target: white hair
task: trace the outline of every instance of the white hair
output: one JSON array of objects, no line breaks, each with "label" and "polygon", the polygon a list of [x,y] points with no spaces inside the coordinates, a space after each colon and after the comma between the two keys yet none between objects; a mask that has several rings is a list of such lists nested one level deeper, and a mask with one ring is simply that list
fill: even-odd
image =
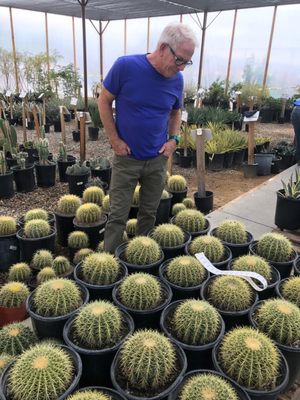
[{"label": "white hair", "polygon": [[195,47],[198,47],[198,41],[194,32],[188,25],[178,22],[174,22],[167,25],[162,32],[158,42],[158,47],[163,43],[167,43],[175,50],[180,43],[187,41],[191,41]]}]

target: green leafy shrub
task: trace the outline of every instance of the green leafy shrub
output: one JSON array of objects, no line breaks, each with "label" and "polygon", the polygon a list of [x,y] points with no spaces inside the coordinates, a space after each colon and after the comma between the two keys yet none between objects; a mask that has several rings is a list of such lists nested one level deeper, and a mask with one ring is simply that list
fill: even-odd
[{"label": "green leafy shrub", "polygon": [[187,209],[178,212],[175,217],[175,224],[181,228],[182,229],[188,232],[197,232],[201,231],[205,229],[206,221],[204,216],[200,211],[192,209]]},{"label": "green leafy shrub", "polygon": [[28,264],[24,262],[20,262],[15,264],[10,267],[9,271],[8,280],[11,281],[17,281],[24,282],[28,281],[31,276],[31,270]]},{"label": "green leafy shrub", "polygon": [[184,233],[181,228],[173,224],[164,223],[154,228],[151,237],[162,247],[175,247],[184,244],[185,238]]},{"label": "green leafy shrub", "polygon": [[221,241],[217,238],[209,235],[203,235],[205,236],[200,236],[193,239],[189,247],[189,250],[192,255],[194,255],[197,253],[203,252],[206,257],[213,263],[220,262],[224,256],[225,252],[225,248]]},{"label": "green leafy shrub", "polygon": [[272,271],[270,266],[262,257],[254,255],[245,255],[239,257],[233,261],[231,265],[231,269],[237,271],[248,271],[255,272],[263,276],[267,281],[267,282],[271,282],[272,278]]},{"label": "green leafy shrub", "polygon": [[75,215],[76,211],[80,206],[81,204],[81,200],[78,196],[70,194],[66,194],[68,195],[64,195],[59,199],[57,207],[57,211],[63,214],[70,215]]},{"label": "green leafy shrub", "polygon": [[112,255],[108,253],[102,252],[104,253],[94,253],[88,256],[83,260],[82,267],[82,272],[83,280],[88,283],[96,285],[109,285],[115,283],[120,273],[120,266],[116,258]]},{"label": "green leafy shrub", "polygon": [[203,282],[207,275],[205,268],[202,265],[195,257],[189,256],[180,256],[171,260],[168,265],[166,269],[166,276],[169,281],[174,284],[183,287],[191,287],[199,285]]},{"label": "green leafy shrub", "polygon": [[128,263],[136,265],[146,265],[151,264],[157,261],[161,258],[161,250],[159,246],[156,241],[149,237],[143,236],[137,236],[130,241],[125,251],[125,258]]},{"label": "green leafy shrub", "polygon": [[247,242],[247,234],[245,225],[239,222],[240,221],[230,220],[226,220],[222,222],[221,222],[219,226],[216,228],[216,236],[223,241],[230,243],[237,244],[242,244]]},{"label": "green leafy shrub", "polygon": [[12,323],[3,327],[0,331],[0,353],[6,353],[13,356],[17,356],[37,342],[37,338],[34,332],[28,327],[21,323]]},{"label": "green leafy shrub", "polygon": [[285,262],[290,260],[292,253],[292,246],[290,241],[284,235],[277,233],[266,233],[258,240],[257,245],[257,253],[262,257],[270,261],[277,262]]},{"label": "green leafy shrub", "polygon": [[29,221],[25,223],[24,230],[25,236],[28,238],[39,238],[48,236],[50,234],[51,230],[49,223],[47,221],[40,219],[35,219]]},{"label": "green leafy shrub", "polygon": [[89,245],[89,240],[88,236],[85,232],[81,231],[74,231],[70,233],[68,237],[68,247],[75,249],[87,248]]},{"label": "green leafy shrub", "polygon": [[300,277],[296,276],[298,277],[292,277],[290,278],[286,281],[282,283],[282,289],[281,291],[284,298],[289,301],[295,304],[299,307],[300,307]]},{"label": "green leafy shrub", "polygon": [[19,307],[23,305],[29,295],[29,290],[27,286],[23,283],[21,282],[10,282],[3,285],[0,290],[0,306],[10,308],[15,307]]},{"label": "green leafy shrub", "polygon": [[99,188],[101,187],[92,186],[87,188],[86,188],[83,193],[82,198],[84,203],[92,203],[96,204],[100,206],[102,205],[103,199],[105,195],[103,189]]},{"label": "green leafy shrub", "polygon": [[37,269],[41,269],[45,267],[51,267],[53,263],[53,257],[52,253],[48,250],[40,249],[41,250],[37,250],[34,255],[32,261],[32,266]]},{"label": "green leafy shrub", "polygon": [[15,234],[17,230],[17,227],[15,218],[9,216],[5,216],[1,215],[0,218],[0,235],[2,236]]}]

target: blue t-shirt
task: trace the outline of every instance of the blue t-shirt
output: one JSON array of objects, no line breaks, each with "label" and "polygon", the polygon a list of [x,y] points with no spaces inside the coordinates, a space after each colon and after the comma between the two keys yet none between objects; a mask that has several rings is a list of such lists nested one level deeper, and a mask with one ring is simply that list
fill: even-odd
[{"label": "blue t-shirt", "polygon": [[158,73],[150,63],[145,55],[131,55],[118,58],[110,70],[104,81],[104,87],[116,97],[116,127],[119,135],[127,144],[131,150],[132,156],[137,159],[146,160],[157,156],[161,147],[166,141],[168,126],[169,114],[172,109],[181,109],[183,85],[183,78],[180,72],[173,77],[167,78]]}]

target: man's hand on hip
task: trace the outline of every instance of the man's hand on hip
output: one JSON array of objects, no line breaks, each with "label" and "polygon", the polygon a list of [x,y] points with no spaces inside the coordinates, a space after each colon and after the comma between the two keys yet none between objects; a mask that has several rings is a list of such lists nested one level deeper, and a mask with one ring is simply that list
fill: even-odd
[{"label": "man's hand on hip", "polygon": [[167,157],[170,157],[175,150],[176,148],[176,141],[174,140],[170,140],[166,142],[159,151],[160,154],[162,154]]},{"label": "man's hand on hip", "polygon": [[130,148],[128,146],[122,139],[118,138],[110,142],[113,150],[115,154],[121,156],[125,156],[131,154]]}]

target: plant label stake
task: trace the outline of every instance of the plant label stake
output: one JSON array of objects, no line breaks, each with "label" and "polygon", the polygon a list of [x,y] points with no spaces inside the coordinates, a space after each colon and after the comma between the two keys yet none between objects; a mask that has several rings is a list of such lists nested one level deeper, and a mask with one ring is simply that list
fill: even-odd
[{"label": "plant label stake", "polygon": [[208,140],[212,138],[212,133],[210,129],[198,128],[196,131],[196,146],[197,168],[197,185],[198,193],[199,197],[205,197],[206,193],[205,186],[205,140]]},{"label": "plant label stake", "polygon": [[86,123],[86,114],[85,112],[81,112],[79,113],[80,125],[80,160],[82,163],[85,159],[86,153],[86,135],[85,131]]},{"label": "plant label stake", "polygon": [[33,118],[34,116],[34,122],[36,133],[37,138],[38,140],[41,136],[40,128],[39,123],[37,108],[35,104],[34,104],[32,108]]},{"label": "plant label stake", "polygon": [[188,126],[187,122],[188,118],[188,114],[187,111],[183,110],[181,116],[181,120],[183,121],[184,125],[184,157],[188,156],[187,155],[187,142]]},{"label": "plant label stake", "polygon": [[253,112],[252,110],[252,114],[249,110],[249,114],[246,113],[244,117],[244,122],[248,122],[247,123],[249,127],[248,138],[248,165],[253,165],[254,163],[254,156],[255,136],[255,124],[258,119],[259,115],[259,111]]},{"label": "plant label stake", "polygon": [[78,99],[75,97],[71,97],[70,105],[74,106],[74,113],[75,119],[74,117],[75,125],[75,130],[79,129],[78,128],[77,123],[77,117],[76,119],[77,111],[77,105]]}]

